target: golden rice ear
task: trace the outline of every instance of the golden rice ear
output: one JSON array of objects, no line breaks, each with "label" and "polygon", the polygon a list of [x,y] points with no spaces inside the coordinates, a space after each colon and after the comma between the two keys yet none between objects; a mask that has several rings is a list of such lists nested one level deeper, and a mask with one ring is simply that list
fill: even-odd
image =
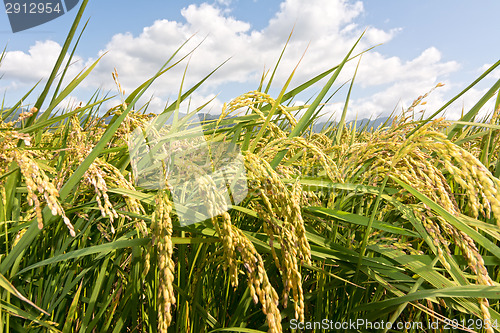
[{"label": "golden rice ear", "polygon": [[[256,208],[265,224],[265,230],[270,239],[271,251],[276,266],[280,271],[284,286],[283,297],[283,303],[286,308],[290,289],[292,292],[294,301],[295,319],[305,321],[305,309],[302,285],[302,276],[300,272],[300,262],[311,263],[311,250],[305,232],[305,224],[302,217],[301,204],[303,193],[302,188],[297,182],[290,188],[281,181],[281,177],[269,164],[266,160],[247,151],[245,158],[249,177],[255,185],[262,189],[259,193],[264,205],[257,204]],[[276,239],[280,244],[280,257],[276,252],[273,243]]]},{"label": "golden rice ear", "polygon": [[[412,123],[400,123],[398,129],[376,132],[372,139],[350,148],[344,153],[349,157],[343,166],[347,166],[342,172],[348,179],[357,173],[357,169],[352,167],[362,165],[368,160],[373,161],[361,177],[362,182],[368,182],[371,186],[380,183],[387,173],[408,184],[440,205],[453,215],[458,216],[461,212],[444,172],[447,172],[456,183],[463,188],[468,201],[469,214],[476,218],[481,214],[488,217],[491,211],[499,224],[500,222],[499,181],[474,155],[448,140],[441,130],[450,124],[440,117],[417,129],[413,134],[409,134],[416,125]],[[473,239],[453,226],[424,205],[419,204],[413,206],[413,213],[422,223],[426,231],[431,237],[441,263],[448,271],[451,267],[446,257],[452,255],[449,248],[450,241],[459,247],[470,268],[476,276],[478,284],[489,286],[494,284],[488,273],[482,257]],[[479,299],[484,321],[489,321],[488,299]],[[423,97],[415,101],[416,106]]]},{"label": "golden rice ear", "polygon": [[[247,277],[247,282],[254,302],[260,302],[268,324],[270,333],[282,333],[281,319],[281,315],[278,308],[279,298],[277,293],[270,282],[264,265],[264,261],[255,248],[254,244],[244,235],[242,231],[232,224],[230,214],[225,211],[219,215],[213,214],[211,219],[215,229],[221,238],[224,249],[224,267],[229,270],[229,274],[232,286],[235,287],[239,284],[237,261],[237,252],[240,254]],[[215,190],[216,186],[211,177],[199,177],[199,185],[203,192],[207,194],[204,198],[206,207],[209,212],[215,212],[227,205],[226,199],[219,191]]]},{"label": "golden rice ear", "polygon": [[[158,331],[162,333],[166,333],[168,328],[172,321],[171,308],[176,302],[173,286],[174,279],[175,265],[172,259],[173,247],[171,238],[173,229],[170,215],[172,210],[172,204],[166,191],[158,191],[155,198],[155,209],[152,216],[151,228],[153,234],[154,244],[150,249],[156,251],[158,261],[157,263],[159,275],[158,288],[158,300],[159,304],[158,311]],[[146,265],[149,271],[149,262]],[[152,256],[148,254],[148,259]]]},{"label": "golden rice ear", "polygon": [[43,229],[43,217],[41,203],[38,196],[43,196],[45,202],[51,211],[53,215],[58,215],[62,217],[63,221],[69,230],[71,236],[75,238],[76,234],[74,228],[70,221],[66,216],[63,208],[58,199],[59,193],[54,184],[49,179],[45,173],[32,158],[29,151],[14,149],[12,151],[14,158],[18,164],[22,174],[25,179],[26,185],[28,192],[28,203],[36,208],[35,209],[39,229]]}]

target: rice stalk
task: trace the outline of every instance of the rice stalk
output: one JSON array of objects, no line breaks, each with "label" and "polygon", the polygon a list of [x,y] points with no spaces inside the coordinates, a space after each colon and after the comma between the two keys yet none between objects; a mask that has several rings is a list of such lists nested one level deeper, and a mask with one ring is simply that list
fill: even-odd
[{"label": "rice stalk", "polygon": [[[176,303],[173,286],[174,279],[175,265],[172,259],[173,250],[172,239],[172,221],[170,216],[172,209],[172,204],[165,191],[158,191],[155,197],[155,210],[152,215],[151,227],[153,235],[153,248],[157,253],[157,262],[159,278],[158,283],[158,293],[157,297],[158,301],[158,331],[162,333],[166,333],[172,321],[171,309]],[[148,258],[152,257],[149,254]],[[149,262],[146,267],[149,267]]]}]

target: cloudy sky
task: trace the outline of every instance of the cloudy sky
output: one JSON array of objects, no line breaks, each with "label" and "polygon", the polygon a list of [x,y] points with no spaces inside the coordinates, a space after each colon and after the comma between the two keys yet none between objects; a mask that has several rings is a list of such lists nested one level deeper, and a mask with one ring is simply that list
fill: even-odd
[{"label": "cloudy sky", "polygon": [[[366,33],[354,53],[382,44],[362,56],[350,103],[348,118],[377,117],[409,105],[411,101],[441,82],[446,84],[431,94],[425,107],[431,113],[464,88],[500,57],[500,45],[498,41],[500,0],[465,1],[443,0],[402,1],[398,0],[370,1],[315,0],[268,0],[164,1],[108,0],[104,1],[90,1],[83,20],[91,19],[77,51],[76,61],[70,68],[71,77],[106,53],[93,72],[67,102],[84,101],[97,89],[118,93],[111,75],[116,67],[122,87],[129,93],[158,70],[179,46],[190,37],[194,36],[180,52],[181,57],[201,43],[191,57],[169,72],[150,89],[148,96],[152,96],[151,110],[161,110],[167,101],[175,100],[187,65],[184,87],[188,88],[225,61],[229,59],[193,96],[191,104],[197,106],[216,96],[209,108],[211,113],[218,113],[222,104],[243,93],[257,88],[263,72],[274,67],[290,33],[294,29],[289,45],[279,67],[271,94],[276,95],[305,51],[291,86],[297,85],[338,64],[366,28]],[[0,92],[5,95],[5,106],[15,102],[39,80],[47,79],[78,9],[74,9],[65,15],[41,26],[12,34],[6,13],[0,12],[0,47],[8,47],[5,59],[0,65]],[[467,111],[500,76],[498,70],[446,111],[447,118],[457,118],[462,110]],[[347,92],[347,86],[337,93],[326,110],[339,114]],[[332,91],[353,77],[356,60],[345,67]],[[301,95],[297,102],[309,100],[322,86],[316,86]],[[35,102],[35,96],[25,104]]]}]

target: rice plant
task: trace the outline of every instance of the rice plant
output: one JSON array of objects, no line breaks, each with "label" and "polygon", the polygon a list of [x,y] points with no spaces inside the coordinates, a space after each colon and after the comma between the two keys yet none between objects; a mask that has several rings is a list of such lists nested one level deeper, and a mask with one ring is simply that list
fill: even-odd
[{"label": "rice plant", "polygon": [[[0,219],[3,230],[0,254],[0,329],[7,332],[41,331],[62,332],[287,332],[326,319],[331,330],[344,330],[342,323],[363,322],[355,331],[374,331],[366,323],[394,323],[376,328],[382,332],[436,332],[445,327],[454,331],[499,332],[500,193],[500,101],[498,80],[476,105],[457,122],[435,117],[495,68],[495,64],[456,97],[425,120],[414,113],[427,95],[420,97],[409,108],[379,129],[357,129],[345,122],[349,93],[341,120],[317,133],[311,130],[326,102],[337,95],[329,93],[345,63],[357,57],[352,46],[341,63],[296,87],[288,88],[295,69],[276,99],[269,95],[272,77],[254,90],[226,102],[218,120],[203,120],[172,130],[179,123],[187,124],[189,117],[203,110],[203,105],[179,120],[179,107],[211,74],[187,90],[180,89],[178,99],[167,105],[160,115],[147,114],[138,102],[153,81],[186,58],[173,62],[181,47],[150,80],[146,81],[114,108],[101,110],[108,99],[97,93],[84,105],[56,113],[62,100],[70,94],[94,68],[97,62],[62,87],[65,72],[71,61],[61,68],[86,4],[84,0],[51,76],[33,106],[22,105],[34,90],[11,108],[2,110],[0,129]],[[210,215],[194,224],[183,224],[180,217],[187,208],[175,201],[175,190],[170,183],[158,188],[137,185],[129,144],[132,132],[146,130],[157,117],[173,120],[173,125],[157,131],[160,139],[147,149],[162,151],[166,140],[180,150],[190,150],[197,141],[192,139],[192,125],[203,129],[203,138],[213,152],[219,143],[231,143],[241,151],[248,191],[240,202],[228,202],[212,177],[196,177],[196,190],[203,195],[199,203]],[[327,79],[319,94],[307,106],[295,107],[292,99],[323,79]],[[198,154],[182,160],[175,171],[191,170],[182,180],[201,173],[202,157]],[[496,95],[495,110],[482,120],[476,119],[481,108]],[[424,324],[397,330],[397,322]],[[60,71],[59,83],[53,87]]]}]

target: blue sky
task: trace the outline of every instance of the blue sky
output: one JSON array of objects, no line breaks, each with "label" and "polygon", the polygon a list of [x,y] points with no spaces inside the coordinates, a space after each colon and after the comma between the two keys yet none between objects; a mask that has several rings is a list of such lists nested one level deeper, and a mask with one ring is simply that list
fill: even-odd
[{"label": "blue sky", "polygon": [[[357,51],[381,43],[377,48],[363,56],[349,109],[349,118],[385,115],[397,107],[409,105],[413,99],[426,92],[439,82],[445,83],[444,87],[432,92],[426,108],[433,111],[475,79],[487,65],[500,59],[500,45],[498,41],[500,1],[409,1],[387,0],[382,1],[296,0],[276,1],[266,0],[170,1],[91,0],[84,16],[91,19],[77,52],[78,62],[71,68],[73,76],[104,52],[109,51],[81,89],[73,94],[71,101],[85,100],[98,87],[116,92],[110,73],[117,68],[123,86],[128,93],[157,70],[178,46],[190,35],[197,34],[186,47],[185,54],[206,36],[205,41],[190,60],[187,75],[187,84],[193,84],[227,58],[233,58],[193,96],[193,104],[200,104],[217,95],[211,106],[212,113],[220,109],[222,103],[257,87],[262,70],[273,66],[294,24],[296,29],[278,72],[275,91],[276,95],[309,43],[311,44],[292,84],[298,84],[337,64],[347,52],[361,32],[367,27],[367,33]],[[46,78],[77,12],[77,8],[55,20],[23,32],[11,33],[6,13],[0,13],[0,47],[7,45],[7,55],[0,67],[0,91],[6,93],[6,103],[15,101],[40,79]],[[152,104],[158,108],[176,96],[185,63],[151,88],[154,98]],[[497,72],[447,111],[447,117],[456,118],[463,107],[468,109],[500,76]],[[344,88],[326,110],[338,113],[342,107],[346,92]],[[353,76],[355,62],[346,67],[338,82],[343,82]],[[317,92],[317,87],[301,97],[305,100]]]}]

